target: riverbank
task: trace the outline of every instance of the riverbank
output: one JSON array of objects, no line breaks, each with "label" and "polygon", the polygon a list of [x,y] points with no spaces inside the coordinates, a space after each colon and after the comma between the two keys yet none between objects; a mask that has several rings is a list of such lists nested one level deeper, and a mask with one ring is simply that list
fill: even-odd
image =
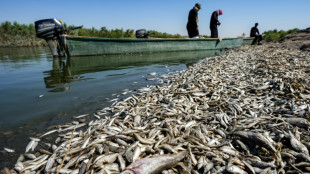
[{"label": "riverbank", "polygon": [[303,51],[310,51],[310,28],[306,28],[308,29],[301,30],[296,33],[292,34],[290,34],[281,39],[280,41],[283,46],[288,48],[289,49],[299,49]]},{"label": "riverbank", "polygon": [[34,37],[24,36],[19,35],[15,36],[10,35],[2,33],[0,33],[0,47],[34,47],[47,46],[47,44],[45,40]]},{"label": "riverbank", "polygon": [[[61,173],[74,172],[118,173],[124,170],[144,173],[151,165],[152,169],[165,173],[178,173],[229,172],[234,173],[257,172],[280,172],[284,173],[309,171],[310,156],[309,158],[310,136],[308,131],[310,110],[309,106],[310,94],[309,73],[310,53],[287,43],[273,43],[260,46],[246,46],[228,51],[225,55],[206,59],[171,77],[164,76],[166,83],[162,85],[146,87],[139,90],[140,94],[134,95],[120,102],[114,103],[111,107],[105,108],[93,115],[82,115],[76,118],[72,123],[56,127],[40,137],[33,138],[26,148],[26,152],[19,159],[11,173],[41,172],[46,171],[55,173],[61,167]],[[93,117],[92,121],[86,124],[83,119],[87,117]],[[51,134],[57,138],[50,138]],[[8,154],[11,149],[6,149]]]}]

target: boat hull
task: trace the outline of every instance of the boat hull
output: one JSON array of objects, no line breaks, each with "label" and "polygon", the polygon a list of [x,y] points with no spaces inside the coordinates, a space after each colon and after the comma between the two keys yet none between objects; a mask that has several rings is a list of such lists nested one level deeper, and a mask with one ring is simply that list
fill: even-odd
[{"label": "boat hull", "polygon": [[256,37],[246,37],[248,38],[244,38],[243,41],[242,45],[252,45],[255,38]]},{"label": "boat hull", "polygon": [[66,39],[68,51],[69,56],[77,56],[100,55],[119,54],[136,53],[159,52],[184,51],[209,50],[221,49],[238,47],[242,45],[243,41],[243,37],[229,38],[223,38],[222,40],[216,39],[152,39],[113,39],[103,38],[81,37],[75,37],[67,36]]}]

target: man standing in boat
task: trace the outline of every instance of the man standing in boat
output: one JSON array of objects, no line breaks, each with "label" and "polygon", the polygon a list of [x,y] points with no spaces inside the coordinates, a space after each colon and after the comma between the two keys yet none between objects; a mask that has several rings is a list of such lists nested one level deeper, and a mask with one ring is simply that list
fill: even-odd
[{"label": "man standing in boat", "polygon": [[198,16],[198,12],[201,8],[201,4],[200,3],[196,3],[194,7],[190,11],[188,17],[187,29],[189,37],[192,38],[199,38],[199,33],[198,24],[197,24],[199,20]]},{"label": "man standing in boat", "polygon": [[220,8],[219,10],[214,11],[211,16],[210,25],[211,34],[211,38],[218,38],[218,31],[217,26],[221,24],[222,23],[218,20],[218,16],[223,14],[223,12]]},{"label": "man standing in boat", "polygon": [[261,43],[259,42],[261,42],[263,38],[262,39],[262,35],[260,35],[258,28],[257,29],[258,23],[255,23],[255,26],[251,28],[250,37],[255,37],[255,39],[254,39],[252,44],[255,45],[258,40],[258,44],[261,45]]}]

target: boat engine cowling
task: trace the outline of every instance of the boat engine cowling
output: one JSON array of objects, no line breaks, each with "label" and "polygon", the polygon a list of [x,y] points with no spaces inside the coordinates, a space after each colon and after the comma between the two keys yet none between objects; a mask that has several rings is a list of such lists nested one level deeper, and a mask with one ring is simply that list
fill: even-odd
[{"label": "boat engine cowling", "polygon": [[141,30],[136,30],[136,38],[148,38],[149,37],[148,33],[146,29],[139,29]]},{"label": "boat engine cowling", "polygon": [[64,37],[65,31],[62,25],[58,20],[54,18],[55,19],[45,19],[36,21],[35,24],[36,36],[39,38],[45,39],[53,55],[53,57],[61,57],[65,56],[65,53],[67,53],[65,36]]},{"label": "boat engine cowling", "polygon": [[63,34],[63,27],[59,21],[55,19],[42,19],[44,20],[39,20],[35,22],[36,35],[39,39],[40,38],[48,40],[48,39],[52,39],[59,36],[61,34]]}]

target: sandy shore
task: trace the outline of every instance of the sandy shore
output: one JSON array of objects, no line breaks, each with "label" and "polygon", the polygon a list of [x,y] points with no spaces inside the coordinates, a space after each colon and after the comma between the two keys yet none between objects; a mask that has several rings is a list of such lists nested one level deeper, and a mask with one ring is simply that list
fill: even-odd
[{"label": "sandy shore", "polygon": [[[69,124],[60,126],[48,132],[40,137],[32,138],[26,149],[17,162],[14,169],[6,169],[1,172],[8,173],[42,173],[47,172],[56,173],[59,169],[60,173],[139,173],[221,173],[225,172],[234,173],[283,173],[310,172],[310,159],[309,154],[310,142],[309,123],[310,109],[309,103],[310,99],[310,52],[301,50],[294,42],[286,43],[272,43],[256,46],[245,46],[228,51],[225,55],[205,59],[183,71],[170,77],[164,77],[166,83],[156,86],[144,87],[139,93],[100,111],[93,115],[94,120],[86,124],[77,120],[91,115],[82,115]],[[51,142],[46,142],[45,138],[51,135],[57,135],[56,139]],[[10,154],[10,149],[5,150]]]}]

